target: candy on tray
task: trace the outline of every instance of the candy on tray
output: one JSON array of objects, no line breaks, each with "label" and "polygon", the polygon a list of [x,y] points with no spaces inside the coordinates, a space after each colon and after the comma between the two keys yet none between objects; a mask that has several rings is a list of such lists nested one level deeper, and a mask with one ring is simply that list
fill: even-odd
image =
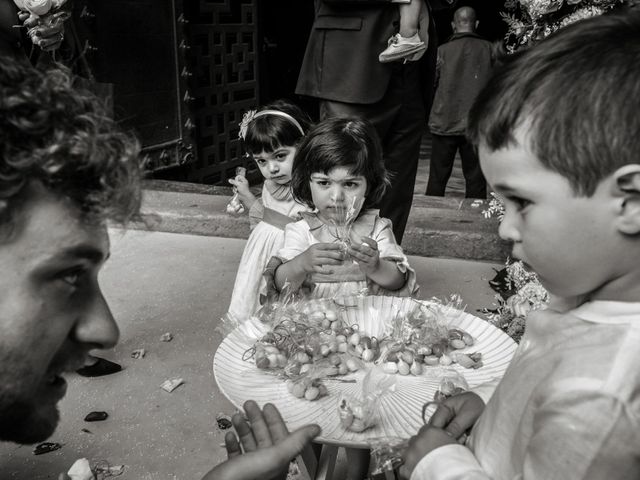
[{"label": "candy on tray", "polygon": [[363,379],[361,395],[357,396],[343,393],[338,402],[338,413],[341,425],[347,430],[359,433],[369,428],[375,424],[377,420],[377,405],[383,395],[387,393],[395,390],[395,377],[384,373],[377,369],[372,369],[367,372]]}]

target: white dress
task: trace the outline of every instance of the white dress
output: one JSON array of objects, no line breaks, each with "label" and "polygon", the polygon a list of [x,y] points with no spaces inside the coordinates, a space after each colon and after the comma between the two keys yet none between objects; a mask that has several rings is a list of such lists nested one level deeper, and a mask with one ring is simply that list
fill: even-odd
[{"label": "white dress", "polygon": [[265,289],[264,269],[271,257],[277,253],[283,245],[284,239],[284,228],[287,223],[294,222],[300,218],[300,212],[309,211],[308,207],[300,204],[292,198],[290,187],[278,185],[266,179],[263,187],[261,199],[256,200],[249,213],[252,221],[257,218],[260,220],[252,231],[247,241],[238,269],[228,313],[235,322],[242,322],[248,319],[260,306],[260,291]]},{"label": "white dress", "polygon": [[[389,220],[378,216],[378,210],[364,210],[351,227],[349,235],[351,241],[362,242],[362,237],[369,237],[376,241],[381,259],[394,261],[401,272],[405,274],[406,281],[403,287],[394,291],[386,290],[368,279],[354,262],[346,259],[341,266],[332,266],[333,274],[323,274],[315,273],[308,276],[302,287],[307,290],[311,298],[328,298],[361,294],[401,296],[415,296],[419,292],[415,274],[401,248],[396,242]],[[285,238],[283,246],[276,255],[276,261],[270,263],[273,273],[280,263],[284,263],[303,253],[313,244],[338,242],[335,227],[323,223],[316,213],[308,213],[304,212],[300,221],[288,224],[285,229]],[[268,281],[269,287],[275,285],[272,281]]]}]

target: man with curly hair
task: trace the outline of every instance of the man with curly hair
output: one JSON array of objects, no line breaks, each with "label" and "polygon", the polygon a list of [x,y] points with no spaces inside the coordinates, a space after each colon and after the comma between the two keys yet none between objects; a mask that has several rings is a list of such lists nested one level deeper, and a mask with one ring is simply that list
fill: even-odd
[{"label": "man with curly hair", "polygon": [[0,65],[0,272],[0,440],[30,443],[44,440],[53,433],[58,422],[57,402],[65,395],[66,383],[61,374],[76,370],[86,364],[91,349],[112,347],[118,339],[118,329],[99,287],[97,275],[109,255],[107,220],[124,224],[138,213],[140,205],[138,142],[119,132],[93,96],[71,89],[71,77],[63,70],[39,71],[22,62],[4,58]]},{"label": "man with curly hair", "polygon": [[[63,70],[39,71],[20,61],[4,58],[0,65],[0,272],[0,441],[33,443],[45,440],[54,432],[59,420],[57,405],[66,392],[65,372],[75,371],[88,361],[90,349],[114,347],[120,332],[98,284],[98,273],[109,256],[108,221],[123,225],[139,214],[141,199],[137,141],[118,131],[94,96],[72,88],[70,75]],[[265,405],[263,410],[250,400],[244,407],[250,423],[239,413],[232,419],[241,439],[229,432],[225,439],[229,460],[220,464],[204,477],[219,480],[238,480],[285,475],[289,463],[319,432],[318,426],[306,426],[290,434],[274,405]],[[60,479],[69,480],[67,474],[60,474]]]}]

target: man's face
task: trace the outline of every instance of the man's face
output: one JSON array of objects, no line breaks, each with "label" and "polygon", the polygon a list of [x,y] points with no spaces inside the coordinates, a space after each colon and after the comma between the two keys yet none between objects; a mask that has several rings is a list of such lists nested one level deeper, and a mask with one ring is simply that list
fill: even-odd
[{"label": "man's face", "polygon": [[66,392],[66,383],[60,374],[83,367],[89,350],[96,348],[110,348],[117,342],[119,331],[97,283],[98,273],[109,253],[109,240],[105,225],[90,225],[80,219],[77,207],[53,195],[37,184],[29,187],[29,200],[18,210],[15,236],[0,242],[0,406],[0,440],[30,443],[45,440],[55,431],[59,418],[57,404]]},{"label": "man's face", "polygon": [[518,144],[494,151],[489,150],[482,142],[479,147],[479,156],[482,169],[488,181],[505,202],[505,215],[499,230],[501,237],[514,242],[512,255],[529,265],[538,275],[543,285],[552,293],[561,297],[573,297],[592,294],[616,276],[616,266],[613,259],[617,256],[617,237],[613,213],[615,206],[602,183],[591,197],[576,196],[568,180],[563,176],[545,167],[527,147],[528,141],[521,128],[515,135]]}]

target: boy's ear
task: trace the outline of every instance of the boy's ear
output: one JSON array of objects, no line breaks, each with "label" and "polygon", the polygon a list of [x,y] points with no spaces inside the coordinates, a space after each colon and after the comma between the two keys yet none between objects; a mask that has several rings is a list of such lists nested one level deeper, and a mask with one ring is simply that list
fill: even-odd
[{"label": "boy's ear", "polygon": [[640,164],[630,164],[622,167],[615,171],[613,175],[616,187],[616,196],[620,198],[621,202],[618,218],[618,228],[620,232],[631,235],[635,235],[640,233]]}]

